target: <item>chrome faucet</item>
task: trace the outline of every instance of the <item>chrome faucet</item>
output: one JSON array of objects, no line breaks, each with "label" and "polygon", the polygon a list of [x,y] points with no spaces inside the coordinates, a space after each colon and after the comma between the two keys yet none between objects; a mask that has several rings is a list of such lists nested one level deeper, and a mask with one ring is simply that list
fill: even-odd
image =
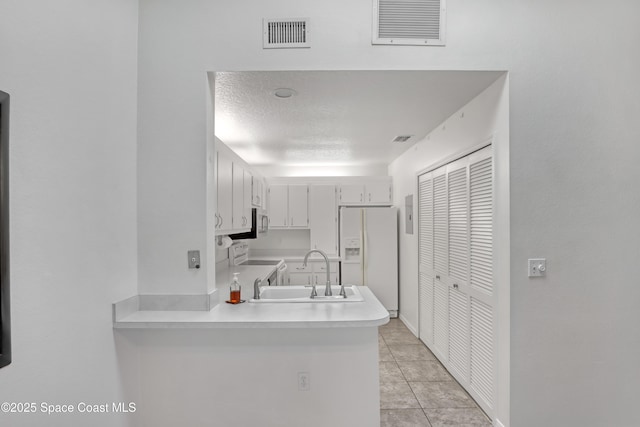
[{"label": "chrome faucet", "polygon": [[254,295],[253,299],[257,299],[256,300],[260,299],[260,290],[259,288],[261,283],[261,279],[259,278],[257,278],[254,282]]},{"label": "chrome faucet", "polygon": [[[332,296],[331,284],[330,271],[330,264],[326,253],[321,250],[314,249],[307,252],[304,258],[303,265],[306,268],[309,255],[315,252],[320,254],[324,258],[326,265],[326,279],[325,296]],[[312,289],[311,298],[317,297],[316,284],[312,284]],[[346,293],[344,289],[344,284],[341,284],[340,296],[347,299]]]},{"label": "chrome faucet", "polygon": [[[331,288],[330,269],[330,264],[327,255],[322,250],[315,249],[308,251],[304,258],[303,265],[306,268],[309,255],[315,252],[320,254],[324,258],[326,265],[326,279],[325,296],[331,296],[332,294]],[[311,298],[315,298],[317,295],[316,288],[316,284],[313,284],[312,289]]]}]

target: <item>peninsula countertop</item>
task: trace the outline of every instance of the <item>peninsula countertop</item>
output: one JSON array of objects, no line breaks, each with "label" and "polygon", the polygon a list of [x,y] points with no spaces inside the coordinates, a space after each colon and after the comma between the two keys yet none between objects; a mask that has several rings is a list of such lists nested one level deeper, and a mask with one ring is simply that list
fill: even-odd
[{"label": "peninsula countertop", "polygon": [[219,295],[220,302],[208,311],[152,311],[138,310],[114,322],[114,328],[135,328],[139,329],[152,328],[306,328],[334,328],[375,327],[388,323],[389,313],[367,287],[358,287],[365,301],[359,302],[329,303],[255,303],[247,302],[235,305],[224,303],[224,294]]}]

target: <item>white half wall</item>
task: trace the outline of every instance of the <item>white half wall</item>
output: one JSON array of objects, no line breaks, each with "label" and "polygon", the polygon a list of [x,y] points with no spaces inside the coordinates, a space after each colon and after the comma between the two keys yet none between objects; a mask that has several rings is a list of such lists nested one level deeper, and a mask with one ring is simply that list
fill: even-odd
[{"label": "white half wall", "polygon": [[13,362],[0,370],[0,402],[37,403],[37,413],[0,413],[0,424],[4,426],[126,426],[132,423],[126,414],[66,414],[46,415],[40,411],[42,402],[53,405],[137,401],[136,350],[125,337],[114,337],[111,316],[111,303],[135,295],[137,278],[136,207],[136,168],[137,2],[125,0],[63,1],[2,1],[0,7],[0,89],[11,95],[10,151],[11,303]]},{"label": "white half wall", "polygon": [[[242,427],[253,426],[276,427],[369,427],[379,425],[378,337],[377,328],[276,329],[268,328],[246,328],[240,329],[192,330],[137,330],[140,350],[140,374],[143,385],[141,407],[147,408],[142,415],[141,425],[161,427],[186,426],[209,426]],[[310,379],[309,391],[299,391],[298,376],[300,372],[307,373]]]}]

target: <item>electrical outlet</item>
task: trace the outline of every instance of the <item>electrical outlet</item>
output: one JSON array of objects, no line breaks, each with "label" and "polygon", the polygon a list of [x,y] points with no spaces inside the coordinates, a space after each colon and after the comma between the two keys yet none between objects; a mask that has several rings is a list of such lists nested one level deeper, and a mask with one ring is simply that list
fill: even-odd
[{"label": "electrical outlet", "polygon": [[528,259],[528,277],[542,277],[546,276],[546,259]]},{"label": "electrical outlet", "polygon": [[198,250],[190,250],[192,251],[188,251],[188,267],[191,269],[196,268],[194,269],[199,269],[200,267],[200,251]]},{"label": "electrical outlet", "polygon": [[299,372],[298,375],[298,390],[301,391],[309,391],[310,389],[310,374],[307,372]]}]

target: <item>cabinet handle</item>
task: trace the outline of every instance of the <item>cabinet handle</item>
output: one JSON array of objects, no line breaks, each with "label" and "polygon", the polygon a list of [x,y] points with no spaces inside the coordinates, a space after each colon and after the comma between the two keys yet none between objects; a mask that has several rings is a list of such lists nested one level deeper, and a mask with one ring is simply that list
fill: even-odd
[{"label": "cabinet handle", "polygon": [[218,214],[216,213],[215,212],[215,217],[216,221],[215,224],[215,228],[218,228],[219,220]]},{"label": "cabinet handle", "polygon": [[222,216],[218,217],[220,218],[220,227],[222,227],[223,223],[223,218]]},{"label": "cabinet handle", "polygon": [[363,193],[361,193],[360,198],[361,203],[363,200]]},{"label": "cabinet handle", "polygon": [[371,202],[371,193],[369,193],[369,202]]}]

